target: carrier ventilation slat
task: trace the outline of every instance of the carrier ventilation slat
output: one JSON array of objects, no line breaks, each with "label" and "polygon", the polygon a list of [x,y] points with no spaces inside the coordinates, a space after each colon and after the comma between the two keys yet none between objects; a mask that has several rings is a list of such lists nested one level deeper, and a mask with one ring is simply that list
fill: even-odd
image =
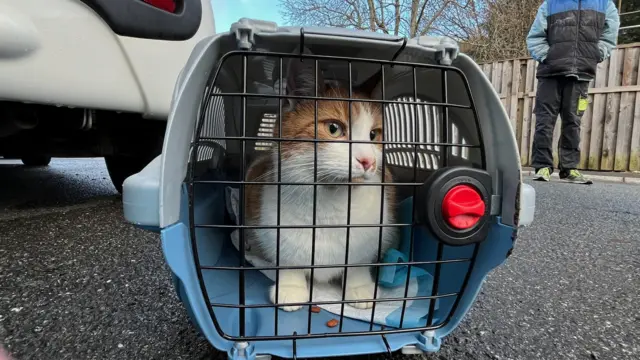
[{"label": "carrier ventilation slat", "polygon": [[[442,143],[439,126],[442,121],[441,111],[435,106],[425,105],[413,106],[406,104],[391,104],[385,107],[386,136],[388,141],[406,142]],[[414,155],[413,146],[404,144],[386,144],[387,163],[392,166],[397,166],[409,168],[413,168]],[[438,170],[440,147],[436,145],[419,145],[418,150],[418,169],[425,170]],[[273,137],[278,115],[271,113],[264,113],[258,132],[258,137]],[[451,146],[449,150],[450,155],[466,160],[470,159],[468,147]],[[467,141],[462,137],[456,125],[451,123],[451,144],[467,145]],[[258,141],[255,145],[255,151],[269,151],[275,143],[266,141]],[[395,99],[399,101],[414,101],[412,97],[406,96]],[[416,119],[418,131],[417,137],[414,131]],[[425,102],[419,98],[416,102]]]}]

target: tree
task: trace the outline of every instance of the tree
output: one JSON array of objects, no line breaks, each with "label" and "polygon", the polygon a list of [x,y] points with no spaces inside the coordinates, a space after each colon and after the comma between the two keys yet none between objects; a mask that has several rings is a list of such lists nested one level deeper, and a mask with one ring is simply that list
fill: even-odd
[{"label": "tree", "polygon": [[281,0],[281,14],[288,23],[294,24],[318,26],[327,26],[358,29],[410,37],[419,36],[437,32],[437,23],[442,14],[452,6],[466,6],[474,0]]},{"label": "tree", "polygon": [[410,37],[425,35],[446,35],[460,42],[463,50],[479,61],[528,56],[525,39],[538,7],[542,0],[281,0],[281,12],[284,19],[292,24],[349,28],[379,32]]},{"label": "tree", "polygon": [[529,56],[526,44],[526,38],[542,0],[484,0],[482,7],[478,9],[476,33],[468,32],[467,37],[458,39],[467,45],[467,53],[477,61],[490,61]]}]

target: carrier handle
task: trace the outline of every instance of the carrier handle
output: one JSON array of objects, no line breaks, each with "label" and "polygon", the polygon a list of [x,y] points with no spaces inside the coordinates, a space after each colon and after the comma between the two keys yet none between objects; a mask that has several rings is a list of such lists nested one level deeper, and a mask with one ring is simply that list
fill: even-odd
[{"label": "carrier handle", "polygon": [[301,36],[303,33],[306,35],[325,36],[330,37],[343,37],[367,40],[393,42],[401,42],[406,41],[406,37],[392,35],[381,33],[350,29],[330,27],[301,27],[300,30]]},{"label": "carrier handle", "polygon": [[304,48],[305,37],[328,37],[333,38],[338,37],[395,43],[401,43],[402,50],[406,46],[407,40],[405,37],[367,31],[328,27],[295,27],[291,26],[279,27],[275,22],[246,18],[242,18],[232,24],[229,31],[236,36],[238,48],[245,50],[250,50],[255,42],[254,38],[256,34],[293,33],[300,33],[300,48]]}]

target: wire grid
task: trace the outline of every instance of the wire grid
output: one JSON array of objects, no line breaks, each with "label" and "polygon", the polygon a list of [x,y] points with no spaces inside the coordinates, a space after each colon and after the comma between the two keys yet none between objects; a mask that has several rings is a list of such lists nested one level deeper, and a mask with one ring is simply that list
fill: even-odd
[{"label": "wire grid", "polygon": [[[436,261],[414,261],[413,252],[416,209],[413,200],[412,223],[383,224],[384,190],[386,186],[411,187],[415,198],[416,188],[423,183],[417,181],[418,169],[447,167],[450,152],[468,159],[470,149],[479,149],[484,167],[484,153],[481,136],[477,145],[470,144],[459,136],[457,128],[449,123],[449,108],[471,109],[476,130],[481,131],[466,76],[459,69],[447,66],[345,57],[267,52],[233,51],[221,57],[216,71],[211,74],[210,83],[214,84],[225,63],[241,60],[242,91],[228,92],[213,85],[207,87],[191,151],[191,176],[187,178],[189,201],[190,233],[199,282],[209,314],[219,335],[228,340],[239,341],[289,340],[344,336],[381,335],[386,344],[385,334],[433,330],[444,327],[454,315],[471,275],[478,251],[478,245],[474,243],[472,257],[443,260],[444,244],[438,243]],[[268,181],[246,181],[247,167],[247,141],[256,143],[254,150],[268,150],[276,143],[280,160],[282,142],[310,142],[314,144],[315,169],[317,170],[317,147],[319,142],[349,143],[349,179],[351,179],[351,144],[364,142],[351,140],[325,140],[317,138],[318,125],[317,100],[349,101],[349,119],[351,120],[351,102],[376,102],[382,104],[383,129],[382,140],[365,142],[383,145],[382,170],[384,175],[387,166],[410,166],[413,170],[413,181],[388,183],[383,182],[319,182],[315,171],[313,182],[281,182],[281,161],[278,161],[278,179],[276,183]],[[409,274],[412,266],[436,265],[431,295],[408,297],[409,275],[405,285],[404,298],[377,299],[378,286],[372,299],[345,300],[345,285],[340,301],[313,302],[313,281],[309,281],[310,301],[297,303],[261,304],[246,304],[245,289],[245,270],[276,270],[276,294],[279,294],[278,279],[280,270],[310,269],[312,280],[314,269],[343,268],[343,284],[346,284],[347,268],[372,267],[376,269],[375,285],[379,280],[381,266],[407,265]],[[382,186],[380,222],[376,224],[350,224],[351,210],[349,205],[346,224],[316,225],[317,186],[348,186],[348,204],[351,199],[351,185]],[[348,63],[349,83],[349,98],[319,97],[316,85],[316,96],[285,95],[282,84],[285,59],[314,62],[317,84],[320,61],[342,61]],[[346,257],[349,253],[349,228],[379,227],[378,250],[378,262],[350,264],[346,258],[344,264],[315,265],[315,230],[321,228],[346,228]],[[240,225],[222,224],[194,224],[194,184],[220,184],[238,186],[240,194]],[[241,180],[210,180],[194,179],[193,173],[199,146],[207,146],[210,142],[241,141]],[[196,228],[213,228],[239,231],[240,266],[201,266],[197,250]],[[244,185],[278,185],[277,225],[251,226],[244,223]],[[313,225],[280,225],[281,194],[280,188],[284,185],[314,185]],[[311,100],[315,101],[315,139],[282,138],[282,104],[285,99]],[[279,266],[280,229],[309,228],[313,231],[311,261],[308,266]],[[276,266],[246,266],[244,232],[248,229],[276,229],[278,241]],[[226,136],[214,131],[201,136],[206,122],[211,120],[211,104],[225,97],[241,98],[241,135]],[[276,57],[280,72],[275,94],[253,93],[248,91],[247,67],[249,57]],[[239,271],[238,304],[212,303],[203,280],[203,270]],[[382,100],[353,99],[352,62],[378,64],[380,68]],[[423,327],[402,328],[407,301],[418,300],[433,300],[455,296],[453,305],[445,318],[438,323],[434,322],[435,301],[430,301],[428,319]],[[409,262],[380,263],[383,227],[411,228]],[[395,100],[385,100],[385,67],[403,66],[412,68],[412,95]],[[339,320],[340,328],[337,333],[311,333],[311,306],[324,304],[340,304],[342,309]],[[278,316],[281,306],[308,306],[308,334],[278,334]],[[274,336],[246,336],[245,310],[254,308],[271,308],[275,311]],[[276,98],[279,104],[277,114],[266,114],[256,136],[247,135],[247,98]],[[374,303],[368,331],[342,331],[345,304],[364,301]],[[421,101],[417,92],[416,69],[436,69],[440,71],[442,82],[442,102]],[[443,264],[468,262],[469,266],[459,291],[443,294],[438,292],[440,268]],[[382,328],[374,330],[375,304],[384,301],[403,301],[400,328]],[[391,135],[391,140],[385,140],[386,118],[397,116],[398,106],[408,110],[403,115],[412,117],[413,136],[401,135],[401,131]],[[239,336],[228,335],[220,326],[213,311],[215,307],[239,309]],[[448,103],[448,72],[455,72],[462,78],[470,105]],[[424,125],[414,119],[439,119],[442,124],[433,126],[429,131],[438,132],[438,136],[422,137]],[[403,149],[404,155],[393,154],[393,149]],[[272,137],[275,127],[279,128],[279,137]],[[453,137],[459,137],[459,143],[448,142]],[[438,152],[439,157],[427,152]],[[443,110],[437,113],[433,110],[438,108]],[[438,141],[426,141],[429,137]]]},{"label": "wire grid", "polygon": [[[411,96],[404,96],[396,98],[400,101],[421,103],[417,105],[411,106],[404,104],[390,104],[385,107],[385,127],[389,142],[410,142],[415,141],[423,143],[438,142],[443,142],[440,138],[441,133],[439,127],[442,122],[442,112],[440,108],[421,104],[425,101],[419,98],[415,99]],[[257,136],[264,137],[264,141],[255,142],[254,151],[271,151],[275,143],[270,140],[274,135],[278,121],[278,115],[274,112],[266,112],[262,115]],[[413,168],[413,151],[406,151],[407,147],[399,144],[391,144],[386,146],[385,156],[387,163],[391,166],[398,166]],[[419,145],[417,168],[423,170],[435,170],[439,168],[440,146],[424,145]],[[466,145],[467,141],[461,134],[456,124],[450,122],[450,143]],[[469,147],[450,146],[450,155],[469,161]],[[402,127],[407,118],[417,120],[418,132],[412,132],[412,125]],[[202,132],[210,134],[206,129]]]}]

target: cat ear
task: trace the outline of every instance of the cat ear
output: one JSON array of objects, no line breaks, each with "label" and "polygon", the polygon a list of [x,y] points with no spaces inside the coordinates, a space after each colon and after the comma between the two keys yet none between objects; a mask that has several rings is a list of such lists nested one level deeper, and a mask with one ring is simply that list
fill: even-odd
[{"label": "cat ear", "polygon": [[[291,58],[288,65],[286,86],[288,95],[307,96],[316,96],[316,87],[318,92],[318,96],[323,96],[325,85],[324,78],[322,75],[322,71],[318,67],[317,82],[316,81],[316,73],[315,60],[311,59]],[[312,54],[310,50],[306,46],[303,50],[303,54]],[[293,53],[299,53],[299,47]]]},{"label": "cat ear", "polygon": [[373,99],[381,97],[381,91],[380,87],[381,87],[382,72],[383,71],[379,70],[361,84],[357,88],[358,92],[362,93]]}]

